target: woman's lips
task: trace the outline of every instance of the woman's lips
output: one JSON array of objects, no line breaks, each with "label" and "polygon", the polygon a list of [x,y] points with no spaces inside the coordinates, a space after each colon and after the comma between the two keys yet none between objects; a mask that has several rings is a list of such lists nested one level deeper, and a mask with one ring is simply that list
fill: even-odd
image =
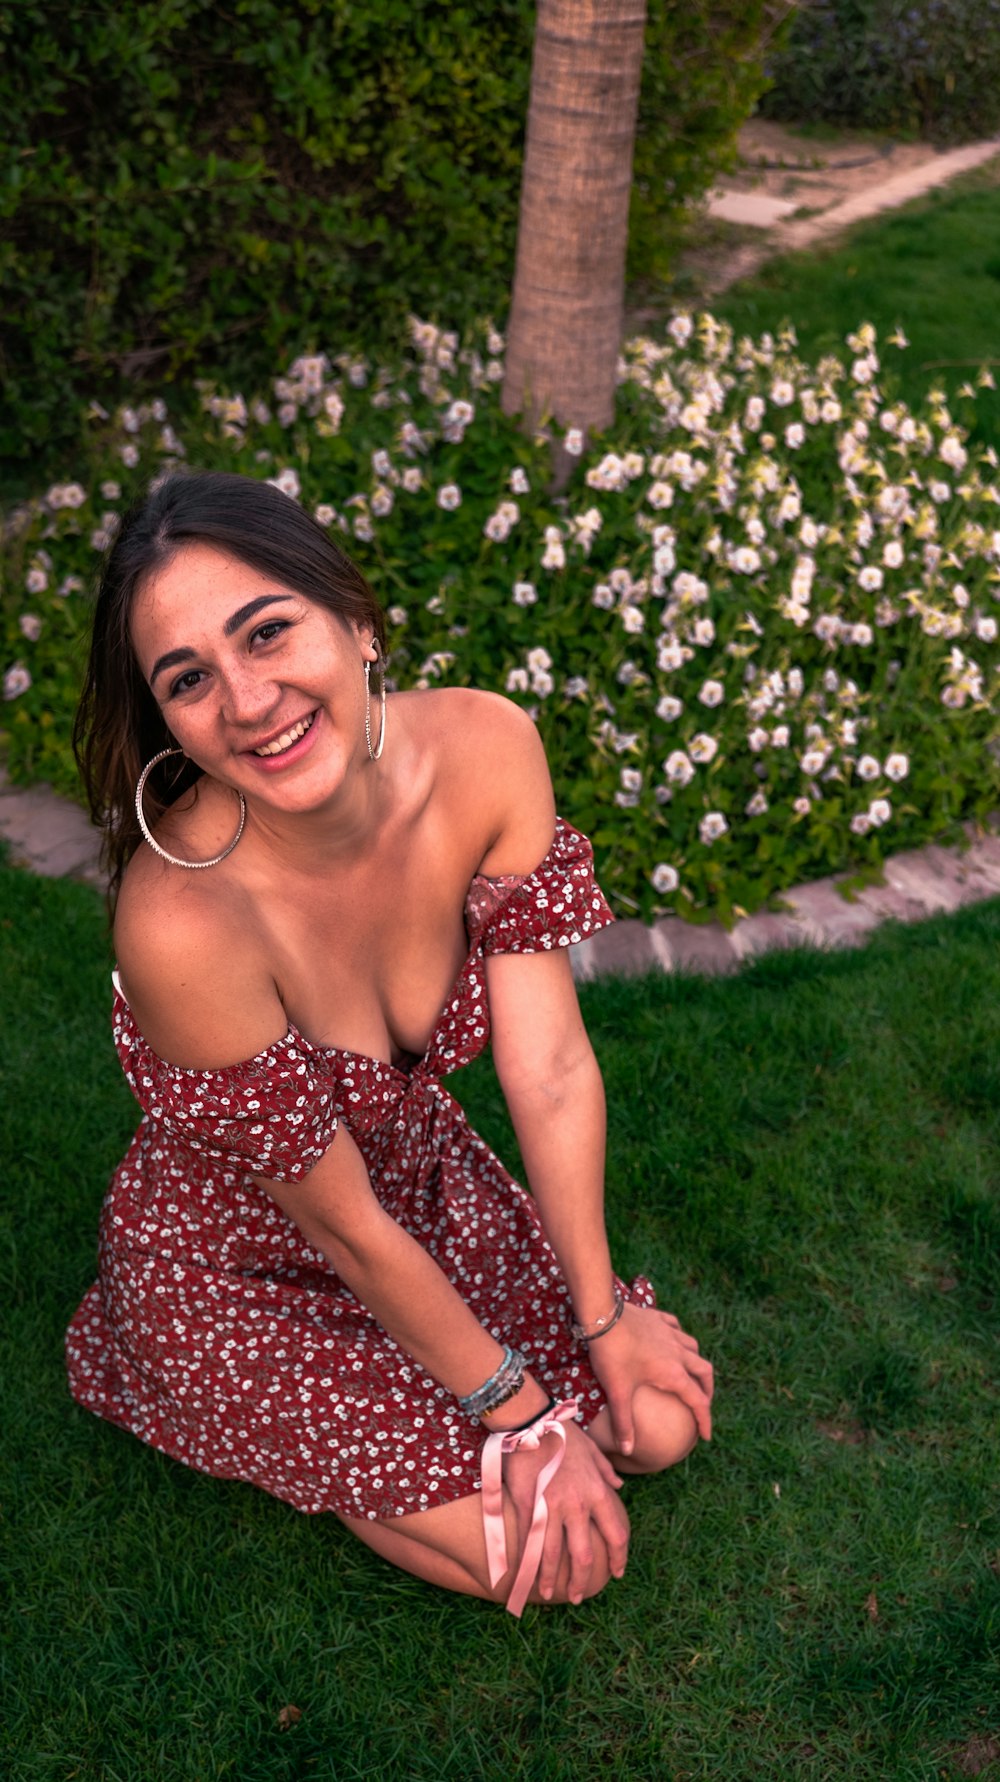
[{"label": "woman's lips", "polygon": [[[252,749],[243,751],[244,758],[250,761],[259,769],[266,772],[275,772],[302,759],[312,746],[320,719],[320,713],[318,707],[309,717],[308,727],[290,742],[289,746],[275,753],[263,755]],[[292,735],[305,719],[299,719],[268,746],[274,748],[284,735]]]}]

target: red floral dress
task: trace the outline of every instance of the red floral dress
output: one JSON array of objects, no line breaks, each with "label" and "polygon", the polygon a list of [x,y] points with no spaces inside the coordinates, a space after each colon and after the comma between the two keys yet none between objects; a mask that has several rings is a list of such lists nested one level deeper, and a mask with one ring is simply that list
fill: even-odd
[{"label": "red floral dress", "polygon": [[[487,1330],[524,1350],[534,1373],[557,1397],[578,1394],[587,1423],[604,1403],[584,1350],[571,1339],[569,1296],[532,1202],[470,1126],[441,1079],[476,1056],[490,1038],[484,957],[497,953],[527,953],[576,943],[613,919],[594,878],[587,840],[560,819],[550,852],[529,876],[473,880],[464,909],[471,947],[422,1058],[406,1069],[339,1048],[314,1046],[295,1029],[247,1062],[214,1071],[181,1068],[162,1061],[143,1039],[116,984],[114,1027],[118,1056],[145,1116],[109,1187],[100,1224],[100,1277],[78,1309],[66,1337],[70,1385],[77,1402],[186,1464],[212,1475],[250,1481],[307,1513],[332,1510],[354,1518],[385,1519],[446,1503],[477,1490],[484,1432],[449,1392],[394,1342],[252,1176],[299,1183],[324,1155],[342,1118],[364,1156],[374,1190],[387,1211],[432,1255]],[[650,1284],[640,1277],[629,1292],[641,1303],[653,1303]]]}]

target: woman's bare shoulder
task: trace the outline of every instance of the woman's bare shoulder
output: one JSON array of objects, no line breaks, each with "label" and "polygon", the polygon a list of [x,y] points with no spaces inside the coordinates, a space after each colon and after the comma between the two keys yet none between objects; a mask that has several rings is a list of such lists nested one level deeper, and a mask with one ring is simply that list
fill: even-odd
[{"label": "woman's bare shoulder", "polygon": [[114,942],[122,989],[143,1036],[161,1057],[183,1067],[212,1069],[253,1057],[287,1033],[288,1021],[256,935],[252,909],[238,886],[202,873],[183,874],[143,849],[129,864],[115,913]]},{"label": "woman's bare shoulder", "polygon": [[500,695],[475,689],[448,688],[413,694],[414,701],[427,702],[410,708],[425,746],[434,752],[436,781],[457,822],[474,830],[474,852],[478,870],[491,875],[532,871],[548,850],[555,829],[555,807],[546,756],[535,723],[519,705]]}]

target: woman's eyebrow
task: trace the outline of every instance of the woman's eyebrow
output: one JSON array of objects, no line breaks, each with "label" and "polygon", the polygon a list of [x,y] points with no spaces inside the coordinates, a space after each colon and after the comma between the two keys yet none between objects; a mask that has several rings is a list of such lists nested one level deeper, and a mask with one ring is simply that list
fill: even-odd
[{"label": "woman's eyebrow", "polygon": [[225,622],[223,629],[225,637],[229,638],[243,625],[265,607],[276,602],[283,602],[292,599],[292,595],[271,594],[256,598],[239,609]]},{"label": "woman's eyebrow", "polygon": [[[240,608],[225,621],[223,628],[224,636],[229,638],[260,611],[269,605],[294,599],[293,595],[269,594],[254,599]],[[150,684],[154,682],[160,673],[183,662],[194,660],[195,652],[191,647],[180,647],[161,656],[154,665],[149,676]]]}]

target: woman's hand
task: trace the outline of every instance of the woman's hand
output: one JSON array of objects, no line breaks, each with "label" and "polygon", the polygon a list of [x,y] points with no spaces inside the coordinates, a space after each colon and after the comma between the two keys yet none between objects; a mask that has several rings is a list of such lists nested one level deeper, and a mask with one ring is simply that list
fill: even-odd
[{"label": "woman's hand", "polygon": [[[612,1575],[622,1577],[628,1553],[629,1519],[617,1494],[622,1482],[610,1463],[578,1423],[565,1423],[566,1446],[562,1463],[545,1491],[548,1519],[536,1587],[544,1600],[552,1596],[565,1550],[569,1560],[568,1591],[570,1602],[580,1602],[589,1589],[592,1562],[600,1556],[600,1541],[604,1542]],[[517,1518],[518,1550],[510,1568],[510,1576],[516,1575],[531,1523],[538,1474],[556,1452],[557,1436],[548,1434],[536,1449],[523,1448],[504,1457],[503,1476]]]},{"label": "woman's hand", "polygon": [[675,1396],[692,1412],[700,1438],[711,1440],[711,1403],[714,1387],[712,1366],[700,1355],[697,1341],[684,1332],[675,1316],[655,1309],[626,1304],[620,1320],[608,1332],[589,1343],[588,1358],[606,1396],[616,1450],[624,1455],[633,1452],[635,1437],[632,1399],[636,1388],[645,1384]]}]

